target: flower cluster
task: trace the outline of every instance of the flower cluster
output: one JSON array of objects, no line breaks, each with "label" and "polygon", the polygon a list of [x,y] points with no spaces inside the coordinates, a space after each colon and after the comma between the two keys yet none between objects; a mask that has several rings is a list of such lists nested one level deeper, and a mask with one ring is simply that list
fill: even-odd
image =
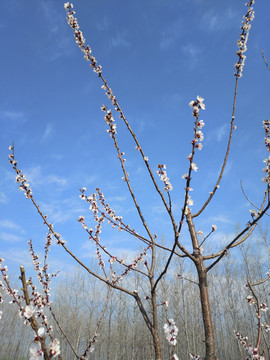
[{"label": "flower cluster", "polygon": [[199,109],[205,110],[205,104],[203,102],[204,100],[205,99],[199,96],[197,96],[197,100],[190,101],[189,105],[193,110],[193,111],[192,115],[197,118],[199,117]]},{"label": "flower cluster", "polygon": [[266,323],[264,323],[261,325],[263,329],[267,332],[270,331],[270,326]]},{"label": "flower cluster", "polygon": [[260,304],[260,310],[264,312],[268,311],[268,308],[266,304],[265,303],[261,303],[263,304]]},{"label": "flower cluster", "polygon": [[[31,244],[30,250],[35,268],[38,273],[38,280],[43,284],[43,289],[47,289],[44,296],[38,292],[36,287],[29,278],[24,284],[24,292],[28,292],[27,285],[31,290],[31,294],[28,294],[30,301],[26,306],[22,305],[26,302],[26,296],[18,294],[18,290],[12,289],[8,280],[7,270],[7,266],[3,266],[4,259],[0,258],[0,271],[3,279],[0,282],[0,288],[4,291],[6,295],[10,296],[12,299],[9,303],[16,303],[19,309],[18,314],[24,321],[24,325],[30,325],[35,332],[34,344],[30,348],[30,359],[43,359],[44,351],[41,344],[45,345],[45,334],[47,334],[52,341],[49,347],[50,355],[54,357],[60,354],[60,344],[58,339],[53,339],[52,334],[53,328],[49,325],[47,317],[44,312],[44,307],[50,307],[51,303],[49,300],[49,284],[44,285],[46,281],[50,282],[50,274],[45,275],[47,269],[42,269],[39,267],[38,256],[35,254]],[[2,302],[2,296],[0,296],[0,302]]]},{"label": "flower cluster", "polygon": [[[17,303],[23,315],[24,311],[22,303],[25,299],[23,295],[19,295],[17,289],[12,289],[10,285],[8,280],[8,276],[7,271],[8,273],[8,267],[3,265],[5,259],[1,258],[0,259],[0,269],[1,277],[0,284],[0,288],[6,295],[11,297],[13,299],[9,302],[12,303]],[[0,303],[4,302],[3,301],[3,297],[1,293],[0,294]]]},{"label": "flower cluster", "polygon": [[21,191],[25,191],[25,197],[28,199],[32,197],[32,191],[29,185],[28,181],[24,175],[23,175],[21,170],[17,169],[17,162],[14,157],[14,147],[10,145],[9,150],[13,152],[9,155],[9,163],[14,166],[13,167],[15,170],[17,174],[16,178],[16,182],[20,184],[19,187],[19,188]]},{"label": "flower cluster", "polygon": [[46,237],[44,261],[44,265],[42,267],[40,266],[41,262],[39,261],[39,257],[34,251],[31,239],[28,243],[34,267],[39,282],[43,289],[44,296],[37,292],[36,291],[36,287],[29,281],[29,285],[31,284],[35,302],[35,305],[39,308],[45,307],[49,307],[52,303],[50,300],[50,288],[51,278],[58,276],[58,273],[54,273],[50,274],[48,272],[49,266],[46,262],[52,241],[52,235],[50,231]]},{"label": "flower cluster", "polygon": [[102,111],[105,112],[105,116],[104,119],[110,128],[110,129],[106,131],[112,136],[112,134],[116,134],[116,125],[115,121],[111,112],[111,110],[108,110],[106,106],[104,104],[101,108]]},{"label": "flower cluster", "polygon": [[[85,192],[87,191],[85,187],[80,190],[81,192],[80,198],[87,201],[89,204],[89,208],[92,212],[94,216],[95,221],[97,222],[95,235],[96,233],[95,241],[99,241],[99,235],[101,232],[101,223],[105,221],[105,218],[108,222],[108,224],[111,224],[112,228],[116,228],[120,231],[123,230],[149,244],[149,241],[138,234],[135,230],[131,228],[129,224],[124,224],[121,216],[116,215],[115,212],[106,201],[104,195],[99,188],[95,188],[97,193],[93,193],[91,196],[87,196]],[[87,230],[87,226],[85,224],[83,216],[80,216],[78,220],[82,225],[83,228]],[[88,229],[92,234],[93,237],[93,229],[90,228]],[[98,206],[98,200],[102,208],[101,210]]]},{"label": "flower cluster", "polygon": [[[35,342],[31,345],[30,350],[30,356],[31,354],[30,360],[42,360],[44,357],[44,353],[41,347],[39,342]],[[49,352],[50,358],[54,358],[59,355],[60,355],[60,343],[58,339],[56,337],[49,345]],[[39,330],[39,335],[40,337],[44,337],[43,336]],[[40,330],[44,329],[42,328],[38,329]]]},{"label": "flower cluster", "polygon": [[166,170],[166,165],[164,164],[158,164],[157,166],[159,170],[157,170],[157,174],[160,176],[161,182],[162,180],[165,186],[164,190],[167,191],[171,191],[173,188],[169,180],[169,176],[168,178]]},{"label": "flower cluster", "polygon": [[[98,187],[96,189],[97,193],[93,193],[90,197],[86,195],[86,188],[84,187],[80,190],[81,192],[80,199],[85,200],[89,203],[89,208],[92,212],[96,223],[95,230],[86,226],[84,216],[80,215],[78,219],[82,226],[89,234],[89,239],[92,239],[94,244],[96,245],[96,254],[98,259],[98,263],[101,269],[105,270],[105,263],[102,258],[101,248],[108,257],[108,261],[110,264],[111,269],[112,283],[115,284],[117,283],[132,270],[136,268],[140,262],[142,262],[147,254],[147,252],[151,247],[150,245],[141,252],[129,265],[125,264],[123,259],[120,260],[115,256],[111,254],[107,251],[106,247],[100,244],[100,238],[99,234],[101,234],[102,224],[106,219],[110,225],[111,223],[113,228],[118,228],[119,232],[123,230],[147,243],[149,242],[134,231],[136,230],[130,228],[130,226],[123,223],[121,216],[117,216],[115,213],[107,203],[103,194]],[[115,271],[112,269],[112,265],[116,262],[126,267],[125,271],[118,276],[115,275]],[[102,211],[98,206],[98,201],[102,207]]]},{"label": "flower cluster", "polygon": [[73,9],[73,4],[72,4],[68,2],[64,4],[64,7],[67,12],[67,20],[68,24],[74,31],[74,37],[76,42],[81,50],[84,54],[84,59],[85,57],[86,61],[90,61],[91,63],[90,65],[94,72],[98,74],[100,77],[102,70],[100,65],[97,66],[97,61],[94,56],[91,55],[92,51],[89,45],[86,46],[82,31],[80,30],[79,29],[77,18],[74,17],[75,13]]},{"label": "flower cluster", "polygon": [[265,360],[264,356],[260,356],[258,353],[258,349],[254,347],[250,344],[248,344],[248,337],[245,337],[238,332],[234,330],[234,334],[235,334],[237,340],[240,342],[244,349],[248,351],[248,354],[250,359]]},{"label": "flower cluster", "polygon": [[243,68],[245,63],[246,56],[244,54],[247,50],[247,44],[249,33],[251,26],[251,22],[254,18],[254,13],[252,5],[255,3],[255,0],[252,0],[244,5],[248,6],[248,10],[246,14],[243,18],[241,27],[242,31],[240,38],[237,42],[238,48],[239,48],[237,52],[236,53],[239,57],[239,61],[235,64],[236,72],[234,75],[239,78],[242,77]]},{"label": "flower cluster", "polygon": [[60,354],[60,343],[58,339],[56,338],[50,343],[49,347],[49,351],[50,355],[54,358],[58,355]]},{"label": "flower cluster", "polygon": [[102,76],[102,66],[97,64],[96,58],[92,55],[92,51],[89,45],[85,45],[85,40],[82,32],[79,28],[77,18],[74,17],[75,13],[73,9],[73,4],[68,2],[63,5],[67,13],[67,21],[70,27],[74,30],[74,34],[75,40],[81,50],[84,54],[84,58],[89,62],[91,67],[95,73],[97,73],[104,83],[101,88],[106,92],[106,95],[111,102],[115,109],[120,114],[119,117],[125,120],[123,113],[114,95],[112,89],[108,85],[104,78]]},{"label": "flower cluster", "polygon": [[41,347],[39,342],[37,343],[33,343],[30,348],[30,360],[42,360],[44,358],[43,355],[43,351]]},{"label": "flower cluster", "polygon": [[186,203],[187,205],[185,209],[186,214],[190,212],[190,209],[187,207],[193,205],[193,201],[188,193],[188,192],[194,190],[188,186],[191,179],[191,171],[197,172],[198,168],[196,164],[193,160],[196,149],[201,150],[203,146],[201,142],[204,140],[204,135],[201,130],[205,124],[203,120],[199,120],[199,113],[200,109],[205,110],[204,98],[197,96],[197,99],[190,102],[189,105],[193,110],[192,114],[195,118],[194,127],[194,137],[191,142],[192,146],[192,152],[187,157],[190,163],[189,172],[182,175],[182,179],[184,179],[187,181],[187,185],[185,189],[186,191]]},{"label": "flower cluster", "polygon": [[246,298],[247,301],[249,305],[256,304],[256,302],[253,297],[252,295],[248,295]]},{"label": "flower cluster", "polygon": [[40,210],[32,195],[32,191],[29,185],[28,181],[24,175],[23,176],[22,170],[18,169],[17,165],[17,161],[15,160],[14,153],[14,146],[10,146],[9,148],[12,152],[9,156],[9,163],[14,166],[13,167],[17,175],[16,178],[16,183],[20,183],[19,188],[21,191],[25,191],[25,195],[27,199],[31,199],[32,202],[42,217],[44,221],[44,224],[46,224],[53,235],[56,239],[57,244],[65,245],[65,240],[61,239],[61,235],[53,230],[53,224],[50,224],[47,220],[47,215],[43,215],[43,214]]},{"label": "flower cluster", "polygon": [[[270,152],[270,120],[265,120],[263,121],[263,125],[265,132],[265,140],[264,138],[266,149],[267,147],[267,151]],[[270,183],[270,154],[263,162],[267,165],[263,168],[263,171],[266,175],[267,176],[262,179],[264,183]]]},{"label": "flower cluster", "polygon": [[[122,280],[125,276],[129,274],[130,271],[136,269],[136,268],[140,262],[141,263],[144,259],[144,258],[147,254],[147,251],[152,247],[148,246],[147,248],[144,248],[142,252],[133,260],[131,264],[127,265],[125,265],[123,260],[121,260],[120,259],[120,263],[126,267],[125,271],[123,273],[116,277],[115,275],[113,279],[113,284],[115,285]],[[117,260],[119,263],[119,261],[116,257],[116,262]],[[146,261],[145,262],[146,264]]]},{"label": "flower cluster", "polygon": [[177,342],[176,338],[178,334],[178,329],[175,325],[175,321],[172,319],[168,319],[166,324],[163,327],[166,337],[170,345],[175,346]]}]

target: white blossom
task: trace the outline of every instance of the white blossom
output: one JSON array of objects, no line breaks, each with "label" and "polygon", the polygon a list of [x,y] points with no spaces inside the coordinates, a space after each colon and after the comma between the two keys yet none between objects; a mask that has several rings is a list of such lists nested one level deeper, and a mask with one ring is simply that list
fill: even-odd
[{"label": "white blossom", "polygon": [[31,318],[33,315],[36,309],[35,308],[33,305],[27,305],[25,308],[24,315],[27,319]]}]

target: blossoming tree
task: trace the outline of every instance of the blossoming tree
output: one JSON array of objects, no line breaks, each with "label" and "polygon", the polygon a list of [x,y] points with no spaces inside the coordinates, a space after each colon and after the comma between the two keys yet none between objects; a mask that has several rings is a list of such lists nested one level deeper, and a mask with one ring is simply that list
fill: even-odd
[{"label": "blossoming tree", "polygon": [[[93,271],[71,250],[45,214],[38,205],[27,179],[19,168],[15,155],[14,145],[10,147],[9,161],[16,173],[16,181],[26,197],[32,202],[48,229],[48,234],[45,250],[45,260],[53,237],[60,246],[90,274],[102,282],[108,289],[108,296],[102,314],[104,313],[112,289],[123,292],[133,298],[152,337],[155,360],[162,360],[159,321],[159,308],[169,305],[165,297],[160,301],[160,283],[170,268],[173,258],[189,259],[196,271],[198,288],[200,293],[200,303],[204,328],[205,360],[216,360],[215,340],[209,295],[208,274],[226,255],[229,250],[243,243],[253,232],[258,222],[270,208],[269,193],[269,176],[270,157],[264,160],[266,164],[264,181],[266,185],[264,197],[258,209],[252,210],[246,226],[216,252],[205,254],[202,244],[218,229],[214,224],[205,236],[199,228],[199,218],[212,200],[219,188],[228,159],[235,127],[235,115],[238,84],[242,76],[245,63],[248,37],[254,14],[253,5],[255,1],[251,0],[246,3],[247,11],[242,21],[240,38],[237,42],[238,47],[235,68],[235,86],[233,108],[224,160],[214,186],[205,202],[197,212],[192,211],[192,175],[199,169],[195,162],[196,153],[202,150],[204,137],[202,130],[205,124],[201,117],[201,112],[206,108],[204,97],[198,96],[189,103],[194,121],[194,129],[188,161],[187,171],[182,177],[184,184],[184,192],[180,214],[172,207],[172,195],[173,187],[168,176],[166,164],[157,164],[156,170],[153,169],[136,134],[124,113],[110,85],[103,75],[102,68],[92,53],[91,47],[87,45],[77,20],[71,3],[66,2],[67,21],[74,32],[74,36],[77,44],[91,68],[100,80],[102,89],[114,109],[110,110],[106,104],[101,106],[108,133],[112,140],[123,174],[122,178],[127,187],[142,225],[147,235],[140,234],[110,207],[99,187],[92,194],[88,194],[87,189],[83,186],[80,191],[80,198],[87,203],[95,221],[95,228],[90,227],[82,215],[78,220],[96,249],[96,254],[100,272]],[[35,333],[35,345],[30,348],[31,359],[44,357],[47,359],[61,355],[59,340],[53,337],[42,308],[47,307],[52,311],[48,291],[49,278],[46,264],[41,268],[30,242],[31,252],[35,268],[38,272],[39,283],[43,286],[44,296],[38,294],[34,285],[25,280],[23,268],[20,273],[23,286],[23,295],[17,295],[9,286],[5,267],[1,267],[4,280],[1,285],[17,304],[26,323],[30,323]],[[116,115],[124,123],[137,151],[140,155],[152,184],[162,203],[169,217],[174,233],[171,246],[164,245],[148,224],[133,188],[133,181],[126,168],[125,154],[118,142]],[[103,244],[101,237],[102,226],[105,221],[115,228],[132,236],[144,247],[131,262],[117,257]],[[177,360],[181,354],[177,355],[174,348],[177,342],[178,329],[174,319],[167,318],[163,329],[171,347],[170,360]],[[147,296],[137,288],[130,288],[124,279],[131,274],[144,278],[147,284]],[[78,359],[85,359],[93,349],[96,336],[95,332],[83,354],[74,353]],[[185,246],[180,237],[185,223],[187,224],[192,252]],[[270,120],[264,120],[265,144],[268,151],[270,150]],[[249,349],[249,356],[254,359],[263,359],[258,345]],[[166,254],[160,270],[156,263],[160,250]],[[258,326],[259,331],[270,328],[266,323]],[[189,357],[200,360],[200,355],[191,353]],[[256,300],[253,290],[254,284],[249,282],[248,286]],[[46,346],[45,333],[50,337],[50,344]],[[28,295],[27,285],[32,288],[32,297]],[[258,311],[263,311],[261,303],[257,302]],[[241,334],[236,333],[237,338],[245,342]]]}]

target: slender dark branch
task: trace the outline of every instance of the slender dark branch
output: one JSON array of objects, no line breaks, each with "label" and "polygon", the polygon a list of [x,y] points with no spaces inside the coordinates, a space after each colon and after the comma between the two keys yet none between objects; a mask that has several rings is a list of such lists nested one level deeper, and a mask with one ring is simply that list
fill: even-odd
[{"label": "slender dark branch", "polygon": [[91,339],[83,355],[80,356],[80,359],[85,359],[85,358],[90,350],[91,347],[96,340],[97,336],[97,333],[99,329],[104,316],[106,310],[108,305],[111,291],[111,287],[109,286],[108,285],[108,290],[106,300],[101,314],[97,323],[96,327],[94,331],[94,334]]},{"label": "slender dark branch", "polygon": [[[216,183],[210,195],[199,211],[197,213],[193,214],[193,217],[196,217],[201,214],[203,210],[204,210],[211,200],[215,194],[215,193],[219,187],[227,162],[231,145],[232,136],[234,128],[235,113],[236,107],[237,91],[238,85],[238,81],[239,77],[237,76],[236,77],[233,105],[232,116],[230,130],[228,142],[226,151],[220,173]],[[237,74],[238,74],[239,70],[238,70]]]},{"label": "slender dark branch", "polygon": [[190,279],[183,276],[179,274],[178,275],[179,278],[187,281],[192,283],[196,285],[199,285],[199,283]]},{"label": "slender dark branch", "polygon": [[76,352],[73,346],[68,337],[64,331],[56,317],[54,312],[53,311],[51,307],[49,309],[52,316],[60,331],[64,337],[65,339],[68,343],[72,351],[77,359],[80,359],[80,357]]},{"label": "slender dark branch", "polygon": [[[241,179],[240,182],[241,190],[246,199],[252,206],[258,210],[261,209],[257,206],[252,202],[250,200],[247,196],[244,190]],[[268,213],[265,213],[265,215],[270,216]]]},{"label": "slender dark branch", "polygon": [[260,285],[264,283],[270,279],[270,272],[267,277],[264,279],[258,282],[254,283],[250,283],[250,287],[251,285],[252,287]]},{"label": "slender dark branch", "polygon": [[206,268],[206,270],[207,272],[213,268],[223,257],[232,246],[239,239],[252,227],[257,224],[257,223],[262,217],[270,207],[270,203],[268,203],[264,210],[258,215],[258,217],[251,222],[246,226],[244,230],[243,230],[226,246],[222,252],[222,254],[210,265]]},{"label": "slender dark branch", "polygon": [[264,51],[261,49],[262,56],[266,66],[269,71],[270,71],[270,68],[264,54]]},{"label": "slender dark branch", "polygon": [[258,328],[257,342],[256,347],[259,354],[261,341],[262,331],[262,323],[261,314],[260,301],[251,284],[249,280],[248,282],[248,287],[250,290],[254,298],[255,298],[257,310]]}]

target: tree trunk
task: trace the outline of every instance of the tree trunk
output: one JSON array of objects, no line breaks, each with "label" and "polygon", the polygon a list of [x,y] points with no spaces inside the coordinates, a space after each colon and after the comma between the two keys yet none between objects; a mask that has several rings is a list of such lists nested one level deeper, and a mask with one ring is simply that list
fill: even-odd
[{"label": "tree trunk", "polygon": [[202,259],[196,264],[198,274],[200,294],[201,305],[202,311],[204,328],[205,336],[205,343],[206,349],[205,360],[216,360],[215,349],[215,345],[213,325],[211,315],[210,304],[209,299],[207,279],[207,274],[204,268],[202,263]]},{"label": "tree trunk", "polygon": [[155,330],[153,330],[152,335],[154,344],[155,356],[155,360],[162,360],[162,355],[160,343],[159,335],[157,331]]}]

